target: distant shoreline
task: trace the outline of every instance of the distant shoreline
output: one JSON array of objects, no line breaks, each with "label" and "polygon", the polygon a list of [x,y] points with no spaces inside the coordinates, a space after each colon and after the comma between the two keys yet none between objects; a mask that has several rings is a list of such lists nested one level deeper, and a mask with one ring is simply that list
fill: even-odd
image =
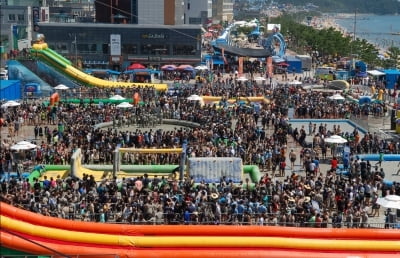
[{"label": "distant shoreline", "polygon": [[[354,32],[351,32],[337,23],[337,19],[336,15],[347,15],[348,19],[354,18],[354,13],[352,14],[348,13],[348,14],[344,13],[332,14],[326,13],[322,16],[317,18],[318,21],[316,26],[313,26],[314,28],[319,29],[324,29],[333,28],[337,31],[341,32],[341,34],[345,37],[347,36],[351,38]],[[368,42],[375,46],[378,50],[378,52],[382,54],[386,52],[387,50],[388,49],[377,45],[375,42],[371,42],[369,39]],[[366,16],[370,14],[358,14],[360,15],[364,15]],[[356,18],[361,20],[361,17]],[[375,14],[371,14],[369,15],[373,15]],[[357,38],[357,33],[356,36]]]}]

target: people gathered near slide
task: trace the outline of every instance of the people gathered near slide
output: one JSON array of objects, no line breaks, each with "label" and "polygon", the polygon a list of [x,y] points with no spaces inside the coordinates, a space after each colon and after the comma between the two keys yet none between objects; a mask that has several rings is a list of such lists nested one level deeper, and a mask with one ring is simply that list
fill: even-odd
[{"label": "people gathered near slide", "polygon": [[[182,181],[165,177],[150,178],[147,174],[136,178],[107,178],[97,184],[91,175],[86,175],[82,178],[45,178],[41,185],[38,180],[32,187],[27,181],[15,178],[1,182],[1,200],[16,206],[49,216],[90,221],[142,224],[244,224],[325,227],[368,227],[369,216],[379,216],[378,196],[389,194],[400,194],[400,183],[395,183],[390,187],[382,183],[385,175],[383,170],[357,157],[356,154],[378,152],[385,150],[397,152],[397,145],[392,146],[374,134],[367,133],[361,137],[358,131],[344,132],[338,126],[330,130],[325,124],[316,124],[309,127],[293,128],[287,115],[287,108],[278,99],[282,96],[286,96],[290,104],[295,106],[295,116],[299,118],[343,118],[349,112],[357,116],[362,115],[356,104],[345,104],[339,107],[328,103],[325,95],[313,92],[302,92],[293,86],[269,88],[258,86],[250,87],[233,79],[215,76],[214,81],[192,87],[181,87],[174,92],[157,93],[154,89],[132,88],[99,90],[94,88],[79,92],[82,97],[86,94],[100,98],[118,94],[128,98],[138,91],[143,102],[130,109],[119,109],[111,104],[74,104],[62,103],[50,109],[37,100],[2,112],[3,126],[10,128],[8,137],[2,139],[1,160],[2,173],[15,170],[15,164],[9,148],[25,125],[35,126],[32,134],[38,147],[35,152],[26,152],[25,160],[33,164],[68,164],[75,149],[81,148],[83,155],[82,164],[112,164],[112,152],[117,146],[143,148],[173,148],[188,143],[188,157],[241,157],[244,164],[257,164],[263,173],[262,179],[253,186],[248,179],[236,185],[222,177],[219,182],[195,184],[190,177]],[[329,153],[330,147],[321,139],[337,133],[346,138],[352,154],[347,165],[351,175],[347,178],[337,174],[338,164],[336,158]],[[149,155],[123,154],[122,164],[179,164],[179,156],[175,154]],[[272,98],[271,104],[263,103],[258,111],[243,104],[231,105],[225,101],[230,98],[243,99],[249,96],[261,96],[266,90],[270,91]],[[201,125],[196,128],[175,128],[171,131],[153,128],[162,118],[190,121]],[[204,95],[220,94],[226,96],[219,102],[202,106],[197,102],[190,101],[186,98],[193,94]],[[105,122],[113,122],[110,128],[96,129],[93,125]],[[141,119],[149,114],[155,119],[151,124],[144,125]],[[323,161],[332,164],[331,170],[322,171],[319,165]],[[305,142],[306,136],[313,136],[313,148],[306,148]],[[303,149],[298,153],[288,147],[289,143]],[[284,175],[289,168],[291,175]]]}]

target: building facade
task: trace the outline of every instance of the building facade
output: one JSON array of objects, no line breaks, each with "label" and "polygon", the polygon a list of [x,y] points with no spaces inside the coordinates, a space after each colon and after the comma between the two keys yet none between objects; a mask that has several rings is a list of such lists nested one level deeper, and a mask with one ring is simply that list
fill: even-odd
[{"label": "building facade", "polygon": [[212,17],[212,0],[185,0],[185,24],[202,24],[204,25],[208,23],[209,19],[213,18]]},{"label": "building facade", "polygon": [[234,0],[213,0],[212,5],[212,13],[213,21],[214,23],[223,22],[231,22],[233,19],[233,10]]},{"label": "building facade", "polygon": [[[118,70],[124,70],[131,62],[138,62],[156,67],[166,64],[196,64],[200,62],[201,58],[201,25],[145,25],[123,24],[76,23],[44,23],[40,25],[40,33],[44,34],[46,43],[52,49],[71,60],[79,59],[82,63],[84,67],[95,67],[100,64],[106,64],[107,67]],[[120,51],[115,51],[114,44],[118,47]]]},{"label": "building facade", "polygon": [[[2,56],[1,59],[3,62],[10,51],[18,49],[18,44],[22,44],[21,39],[29,42],[32,38],[32,22],[29,17],[32,17],[32,7],[26,7],[2,5],[0,9],[0,51]],[[20,49],[25,48],[22,45]],[[29,47],[29,44],[25,46],[25,47]]]},{"label": "building facade", "polygon": [[148,24],[175,25],[180,25],[184,24],[184,0],[107,0],[98,0],[95,2],[96,14],[96,22],[101,23]]}]

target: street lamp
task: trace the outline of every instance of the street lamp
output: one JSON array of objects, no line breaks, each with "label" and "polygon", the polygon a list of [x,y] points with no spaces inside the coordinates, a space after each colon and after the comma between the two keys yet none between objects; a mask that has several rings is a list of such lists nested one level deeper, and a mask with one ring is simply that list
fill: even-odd
[{"label": "street lamp", "polygon": [[158,68],[161,72],[160,73],[160,82],[163,83],[163,77],[161,69],[161,53],[165,52],[168,49],[161,48],[158,48],[154,49],[155,53],[157,53],[159,55],[157,59],[158,61]]},{"label": "street lamp", "polygon": [[71,43],[74,44],[75,60],[75,64],[76,68],[78,66],[77,59],[77,41],[76,34],[74,34],[74,41]]}]

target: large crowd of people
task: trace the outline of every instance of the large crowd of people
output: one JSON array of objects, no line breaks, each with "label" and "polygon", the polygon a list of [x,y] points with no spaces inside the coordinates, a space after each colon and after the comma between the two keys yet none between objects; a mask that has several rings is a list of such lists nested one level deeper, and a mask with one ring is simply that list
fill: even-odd
[{"label": "large crowd of people", "polygon": [[[272,87],[268,84],[253,82],[236,82],[234,73],[228,76],[214,75],[212,81],[190,87],[182,87],[163,93],[150,88],[99,89],[74,90],[73,94],[94,96],[98,98],[107,98],[117,93],[128,98],[139,92],[143,104],[122,110],[113,104],[71,104],[66,102],[50,107],[39,101],[27,102],[17,107],[5,109],[2,113],[2,127],[8,128],[8,136],[1,140],[1,173],[15,171],[20,160],[30,164],[69,164],[72,153],[79,147],[83,152],[82,164],[113,164],[112,151],[118,146],[144,148],[173,148],[188,144],[187,155],[191,157],[240,157],[244,164],[257,164],[263,173],[262,180],[251,183],[248,178],[239,184],[235,184],[225,178],[213,183],[195,182],[189,177],[182,180],[160,177],[149,178],[147,174],[139,177],[106,179],[96,183],[91,175],[86,175],[82,178],[46,178],[31,185],[25,179],[15,178],[1,182],[1,200],[49,216],[90,221],[144,224],[174,224],[178,223],[195,224],[249,224],[324,227],[368,227],[368,217],[379,215],[379,208],[376,203],[377,197],[389,194],[400,194],[400,184],[396,183],[389,187],[383,183],[384,171],[371,165],[364,172],[364,161],[356,158],[358,153],[389,151],[396,154],[400,148],[373,134],[360,135],[357,131],[343,132],[339,126],[332,129],[324,125],[313,124],[306,128],[293,128],[287,115],[287,106],[294,104],[297,116],[314,118],[343,117],[345,113],[354,110],[354,104],[335,105],[327,100],[327,95],[301,91],[295,87]],[[329,155],[330,145],[324,144],[323,138],[337,133],[348,139],[352,157],[348,162],[350,176],[337,175],[335,166],[328,171],[321,171],[319,165],[322,160],[329,161],[334,155]],[[179,164],[179,154],[123,154],[122,164]],[[28,125],[35,129],[27,134],[34,136],[34,142],[38,147],[31,151],[16,154],[10,149],[21,130]],[[163,118],[190,121],[199,125],[193,128],[157,129]],[[191,94],[224,96],[220,102],[202,104],[187,99]],[[241,102],[245,96],[263,96],[266,92],[271,97],[269,103],[261,103],[257,108]],[[288,141],[305,147],[300,153],[289,151]],[[304,145],[306,136],[313,136],[313,148],[309,149]],[[97,128],[95,124],[112,122],[108,128]],[[237,103],[227,103],[228,98],[237,99]],[[145,119],[155,120],[145,126]],[[290,166],[291,176],[284,175]],[[295,166],[301,167],[305,172],[300,172]]]}]

